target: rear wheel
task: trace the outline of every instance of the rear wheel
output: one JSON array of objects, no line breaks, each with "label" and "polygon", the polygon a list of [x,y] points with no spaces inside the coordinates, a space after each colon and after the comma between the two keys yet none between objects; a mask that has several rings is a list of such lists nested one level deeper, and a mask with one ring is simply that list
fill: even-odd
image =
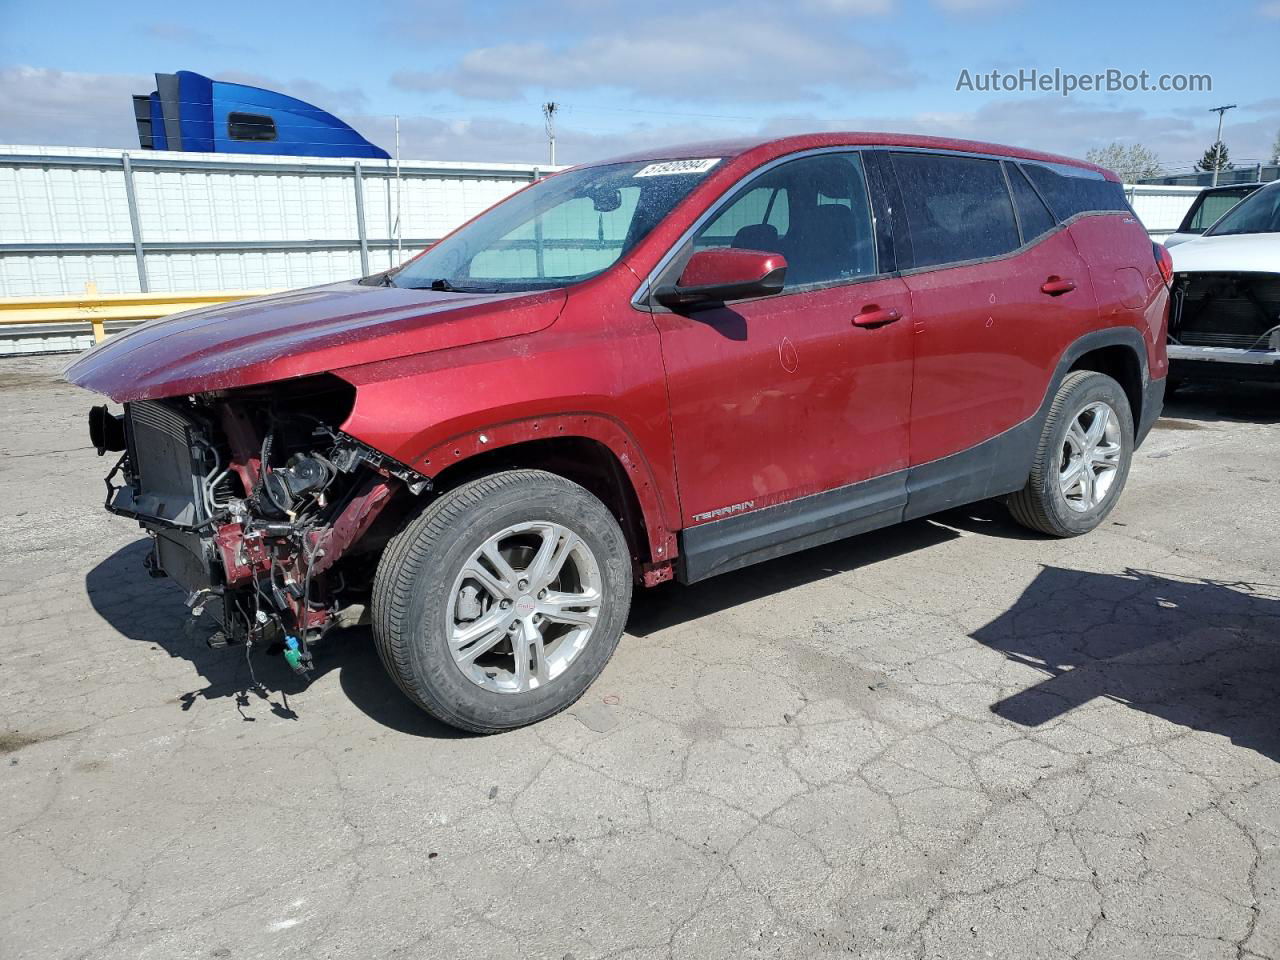
[{"label": "rear wheel", "polygon": [[532,723],[557,713],[576,701],[606,665],[622,633],[632,594],[631,554],[618,523],[603,503],[575,483],[543,471],[509,471],[476,480],[442,496],[388,545],[376,574],[372,613],[379,654],[390,675],[411,699],[440,720],[468,731],[495,732]]},{"label": "rear wheel", "polygon": [[1134,445],[1134,432],[1131,409],[1126,394],[1116,380],[1097,372],[1077,371],[1068,375],[1060,386],[1044,424],[1033,467],[1026,486],[1006,500],[1015,520],[1034,530],[1060,537],[1078,536],[1097,527],[1114,506],[1127,479]]}]

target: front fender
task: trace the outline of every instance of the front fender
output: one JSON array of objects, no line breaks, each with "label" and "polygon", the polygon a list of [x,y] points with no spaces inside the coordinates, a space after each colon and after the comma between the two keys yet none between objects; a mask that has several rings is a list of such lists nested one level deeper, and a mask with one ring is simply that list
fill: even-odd
[{"label": "front fender", "polygon": [[342,431],[431,478],[473,456],[540,439],[581,438],[597,442],[609,450],[632,485],[648,534],[652,558],[659,560],[673,556],[679,514],[664,375],[657,335],[646,314],[620,315],[612,327],[587,330],[559,323],[540,334],[469,346],[457,350],[334,371],[356,386],[356,402]]}]

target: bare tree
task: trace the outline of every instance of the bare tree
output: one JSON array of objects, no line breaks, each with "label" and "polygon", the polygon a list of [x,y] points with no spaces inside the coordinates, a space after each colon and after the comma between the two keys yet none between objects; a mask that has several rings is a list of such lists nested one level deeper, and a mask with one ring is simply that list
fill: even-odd
[{"label": "bare tree", "polygon": [[1115,142],[1106,147],[1091,149],[1086,153],[1086,160],[1114,171],[1124,182],[1131,183],[1142,179],[1160,176],[1163,171],[1159,160],[1155,153],[1141,144],[1126,145],[1119,142]]}]

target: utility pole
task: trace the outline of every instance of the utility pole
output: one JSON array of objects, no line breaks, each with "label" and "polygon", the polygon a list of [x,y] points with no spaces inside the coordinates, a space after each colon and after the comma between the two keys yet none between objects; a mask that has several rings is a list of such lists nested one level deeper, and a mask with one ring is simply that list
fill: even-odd
[{"label": "utility pole", "polygon": [[402,189],[401,173],[400,116],[395,114],[395,173],[396,195],[395,240],[396,263],[403,263],[402,218],[401,187]]},{"label": "utility pole", "polygon": [[1218,121],[1217,134],[1214,145],[1217,156],[1212,175],[1212,186],[1217,186],[1219,169],[1221,165],[1221,153],[1223,117],[1226,111],[1238,107],[1234,104],[1216,107],[1209,110],[1218,114]]},{"label": "utility pole", "polygon": [[555,119],[559,106],[557,102],[548,102],[543,104],[543,110],[549,150],[549,162],[553,167],[556,163],[556,146]]}]

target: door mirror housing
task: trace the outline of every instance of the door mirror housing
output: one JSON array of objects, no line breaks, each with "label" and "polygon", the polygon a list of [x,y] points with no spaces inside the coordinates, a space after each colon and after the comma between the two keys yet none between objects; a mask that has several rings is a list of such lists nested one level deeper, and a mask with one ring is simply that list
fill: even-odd
[{"label": "door mirror housing", "polygon": [[782,291],[787,267],[786,259],[781,254],[755,250],[722,248],[699,251],[692,255],[675,284],[661,287],[654,294],[655,301],[673,310],[694,308],[738,300],[773,295]]}]

